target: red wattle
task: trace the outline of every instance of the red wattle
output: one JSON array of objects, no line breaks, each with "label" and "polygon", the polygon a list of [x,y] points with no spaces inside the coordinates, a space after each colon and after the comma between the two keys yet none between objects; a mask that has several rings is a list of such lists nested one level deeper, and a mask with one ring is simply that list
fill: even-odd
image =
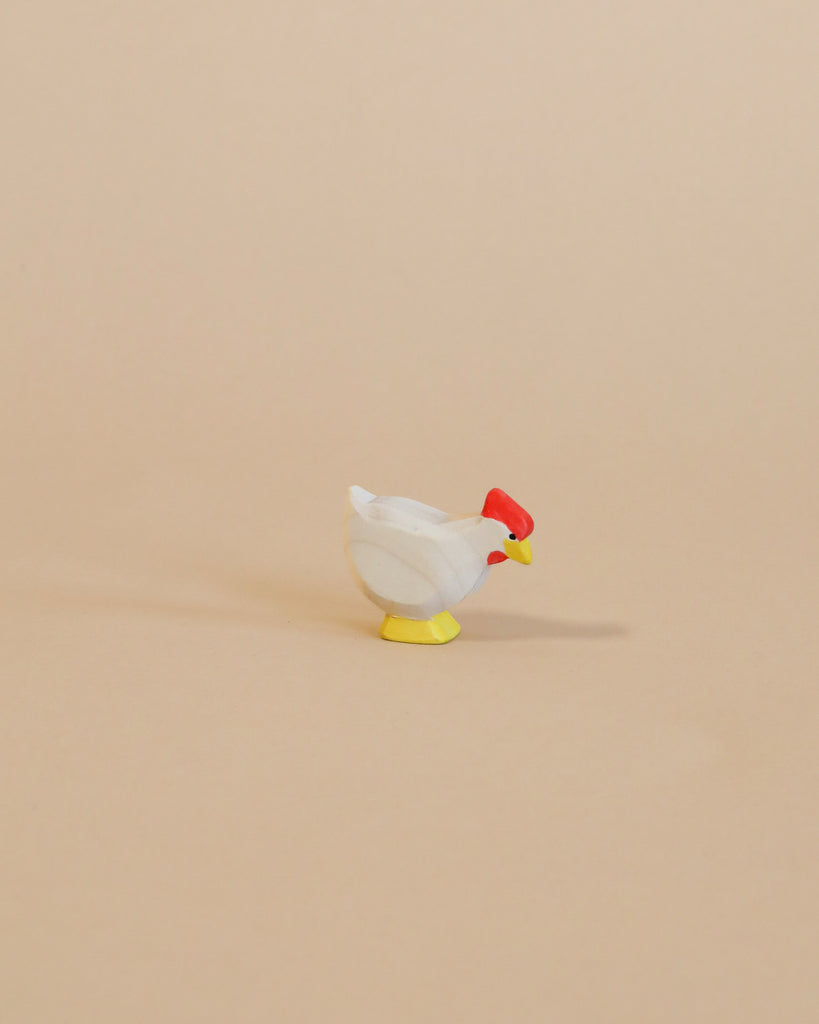
[{"label": "red wattle", "polygon": [[505,553],[496,550],[490,553],[487,559],[487,564],[491,565],[499,563],[505,560],[509,557]]}]

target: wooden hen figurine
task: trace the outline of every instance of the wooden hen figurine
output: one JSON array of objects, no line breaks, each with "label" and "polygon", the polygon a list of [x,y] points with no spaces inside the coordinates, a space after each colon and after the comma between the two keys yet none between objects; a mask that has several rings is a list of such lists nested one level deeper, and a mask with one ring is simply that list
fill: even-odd
[{"label": "wooden hen figurine", "polygon": [[346,522],[346,549],[352,572],[364,594],[387,614],[379,631],[383,639],[420,644],[443,644],[455,638],[461,629],[447,609],[476,591],[485,582],[491,566],[510,558],[523,564],[531,564],[532,556],[529,540],[534,524],[531,516],[506,493],[496,488],[488,492],[481,514],[468,516],[452,516],[428,505],[403,497],[378,497],[357,485],[349,488],[349,504]]}]

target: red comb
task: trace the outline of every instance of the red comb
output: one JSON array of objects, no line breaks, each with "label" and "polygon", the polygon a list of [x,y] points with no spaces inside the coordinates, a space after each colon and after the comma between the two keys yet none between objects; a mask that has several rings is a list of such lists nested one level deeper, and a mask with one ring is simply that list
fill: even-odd
[{"label": "red comb", "polygon": [[534,528],[534,523],[532,517],[504,491],[498,488],[494,488],[488,492],[482,511],[483,517],[498,520],[508,527],[516,536],[520,540],[529,536]]}]

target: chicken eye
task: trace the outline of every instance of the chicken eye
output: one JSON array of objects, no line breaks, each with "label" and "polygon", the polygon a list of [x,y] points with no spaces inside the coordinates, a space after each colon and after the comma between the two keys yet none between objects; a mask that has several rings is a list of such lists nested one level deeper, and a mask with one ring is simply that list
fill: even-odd
[{"label": "chicken eye", "polygon": [[514,541],[515,540],[517,539],[515,534],[514,533],[510,533],[509,535],[509,539]]}]

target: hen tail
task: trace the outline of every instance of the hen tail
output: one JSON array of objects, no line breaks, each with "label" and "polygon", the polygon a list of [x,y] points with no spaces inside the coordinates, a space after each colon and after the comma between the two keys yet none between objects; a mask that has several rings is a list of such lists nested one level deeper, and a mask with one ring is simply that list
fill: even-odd
[{"label": "hen tail", "polygon": [[361,513],[367,505],[375,499],[376,495],[357,485],[349,486],[348,494],[352,507],[356,512]]}]

